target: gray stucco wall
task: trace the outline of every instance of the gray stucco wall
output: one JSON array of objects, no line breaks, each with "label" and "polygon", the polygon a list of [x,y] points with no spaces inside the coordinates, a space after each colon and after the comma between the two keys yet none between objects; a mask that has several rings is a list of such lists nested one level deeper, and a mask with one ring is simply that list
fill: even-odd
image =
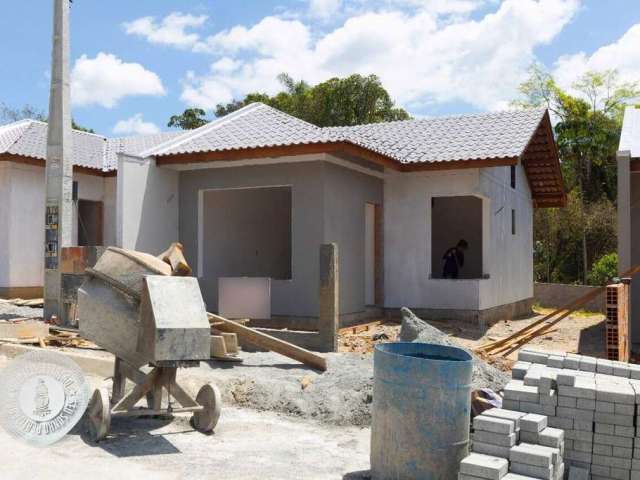
[{"label": "gray stucco wall", "polygon": [[[534,298],[536,303],[545,308],[560,308],[599,288],[596,286],[574,285],[551,283],[534,283]],[[606,313],[605,296],[604,292],[580,308],[583,310],[593,312]]]},{"label": "gray stucco wall", "polygon": [[[180,203],[179,237],[184,246],[187,259],[192,265],[198,265],[198,203],[199,191],[213,189],[276,186],[291,185],[292,197],[292,280],[273,280],[272,285],[272,314],[277,315],[306,316],[318,316],[318,254],[323,236],[323,219],[322,210],[323,188],[323,162],[306,162],[304,163],[263,165],[193,170],[180,173]],[[217,311],[217,279],[204,271],[198,273],[204,299],[210,310]]]},{"label": "gray stucco wall", "polygon": [[[184,246],[187,259],[193,266],[198,265],[198,224],[199,192],[216,189],[282,186],[291,186],[292,280],[272,280],[272,315],[318,317],[319,248],[322,243],[337,242],[340,250],[340,314],[364,311],[364,223],[366,202],[383,203],[383,180],[320,160],[314,161],[193,170],[180,172],[180,219],[179,223],[180,239]],[[203,271],[198,273],[204,299],[210,310],[217,311],[217,277],[203,265]]]},{"label": "gray stucco wall", "polygon": [[364,311],[365,302],[365,203],[382,205],[384,184],[382,179],[361,173],[326,162],[325,167],[324,222],[325,226],[324,243],[337,243],[339,251],[340,303],[340,315]]}]

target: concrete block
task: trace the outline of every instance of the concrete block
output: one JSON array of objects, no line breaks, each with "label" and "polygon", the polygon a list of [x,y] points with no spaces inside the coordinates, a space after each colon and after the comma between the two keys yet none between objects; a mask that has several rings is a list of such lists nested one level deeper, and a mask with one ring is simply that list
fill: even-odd
[{"label": "concrete block", "polygon": [[635,414],[635,405],[623,404],[619,403],[615,403],[614,406],[614,412],[606,412],[609,413],[614,413],[620,415],[625,415],[634,416]]},{"label": "concrete block", "polygon": [[505,409],[514,411],[518,411],[520,407],[520,403],[518,400],[514,400],[504,399],[502,405],[503,409]]},{"label": "concrete block", "polygon": [[592,457],[592,464],[596,465],[600,465],[607,466],[615,468],[631,470],[632,463],[630,458],[624,458],[609,456],[598,455],[594,454]]},{"label": "concrete block", "polygon": [[460,466],[460,473],[466,474],[485,479],[492,480],[500,480],[508,472],[508,461],[503,458],[494,457],[473,453],[461,461]]},{"label": "concrete block", "polygon": [[629,480],[630,476],[630,471],[627,469],[620,469],[612,467],[610,469],[610,477],[615,480]]},{"label": "concrete block", "polygon": [[514,424],[516,430],[520,429],[520,419],[526,415],[526,413],[518,411],[510,410],[502,408],[493,408],[482,412],[482,416],[487,416],[499,418],[507,420],[511,420]]},{"label": "concrete block", "polygon": [[626,426],[634,426],[634,416],[620,415],[598,412],[594,412],[594,421],[597,423],[601,423],[617,425]]},{"label": "concrete block", "polygon": [[529,444],[523,443],[520,445],[529,447],[533,449],[541,450],[542,451],[551,453],[552,457],[552,465],[558,465],[562,463],[562,457],[560,451],[560,449],[551,447],[544,446],[539,444]]},{"label": "concrete block", "polygon": [[629,364],[622,362],[617,361],[613,361],[613,375],[619,377],[629,378],[630,376],[630,371]]},{"label": "concrete block", "polygon": [[590,480],[590,470],[588,469],[577,467],[571,466],[573,467],[569,467],[569,471],[568,480]]},{"label": "concrete block", "polygon": [[565,430],[565,439],[577,440],[588,441],[593,441],[593,432],[589,431],[572,429],[567,429],[569,430]]},{"label": "concrete block", "polygon": [[593,436],[594,443],[623,447],[628,448],[633,448],[633,439],[628,438],[624,437],[620,437],[596,433]]},{"label": "concrete block", "polygon": [[540,364],[545,365],[549,354],[543,352],[525,349],[521,349],[518,353],[518,360],[536,364]]},{"label": "concrete block", "polygon": [[523,380],[529,368],[532,364],[530,362],[520,361],[516,361],[512,368],[512,378],[514,379]]},{"label": "concrete block", "polygon": [[562,449],[561,448],[564,441],[564,431],[560,429],[549,427],[547,427],[538,434],[538,443],[545,446]]},{"label": "concrete block", "polygon": [[481,415],[475,417],[473,420],[473,426],[474,430],[480,430],[508,435],[515,432],[515,426],[513,421],[495,417]]},{"label": "concrete block", "polygon": [[557,464],[559,465],[554,466],[554,480],[562,480],[564,479],[565,469],[565,464],[563,463]]},{"label": "concrete block", "polygon": [[610,402],[596,401],[596,404],[595,409],[597,412],[608,413],[615,413],[615,404]]},{"label": "concrete block", "polygon": [[584,410],[576,408],[561,407],[557,407],[556,414],[558,417],[562,417],[571,418],[584,421],[593,421],[594,417],[594,411],[590,410]]},{"label": "concrete block", "polygon": [[597,366],[596,368],[596,372],[608,375],[612,375],[613,373],[613,363],[611,360],[603,359],[598,358],[596,361]]},{"label": "concrete block", "polygon": [[590,379],[580,377],[576,377],[574,386],[570,386],[558,385],[558,394],[562,396],[567,396],[579,398],[592,399],[596,399],[596,390],[595,383]]},{"label": "concrete block", "polygon": [[580,452],[585,452],[592,453],[593,445],[594,445],[592,442],[588,441],[574,440],[573,445],[573,450]]},{"label": "concrete block", "polygon": [[627,448],[614,446],[613,448],[612,446],[612,456],[615,457],[631,459],[633,455],[633,449],[631,448]]},{"label": "concrete block", "polygon": [[610,473],[610,468],[606,466],[596,465],[592,465],[591,468],[591,472],[593,475],[597,475],[607,477],[609,477]]},{"label": "concrete block", "polygon": [[592,453],[595,454],[599,455],[612,456],[613,454],[613,446],[609,445],[596,444],[592,444]]},{"label": "concrete block", "polygon": [[525,385],[524,382],[516,380],[512,380],[504,387],[504,399],[517,400],[521,402],[527,402],[538,403],[539,399],[539,394],[537,388],[538,387]]},{"label": "concrete block", "polygon": [[[566,418],[555,416],[548,416],[548,425],[551,427],[565,430],[573,428],[573,418]],[[561,397],[559,397],[560,402]]]},{"label": "concrete block", "polygon": [[564,356],[554,355],[550,355],[547,359],[547,364],[549,367],[560,368],[560,369],[564,368]]},{"label": "concrete block", "polygon": [[595,410],[596,401],[592,399],[587,399],[579,398],[577,399],[576,400],[576,406],[578,409],[587,410]]},{"label": "concrete block", "polygon": [[574,386],[576,375],[574,372],[568,371],[563,371],[559,373],[558,373],[556,377],[556,381],[557,385],[572,386]]},{"label": "concrete block", "polygon": [[502,480],[535,480],[535,478],[533,477],[518,474],[509,472]]},{"label": "concrete block", "polygon": [[[529,465],[544,467],[550,467],[553,463],[553,453],[544,449],[538,448],[530,444],[521,444],[513,447],[510,450],[509,458],[511,462],[516,462]],[[518,473],[527,473],[525,472],[515,472]]]},{"label": "concrete block", "polygon": [[542,467],[511,461],[510,468],[511,472],[535,478],[546,480],[554,480],[553,471],[553,467]]},{"label": "concrete block", "polygon": [[556,409],[555,405],[548,405],[539,403],[527,402],[520,402],[520,410],[527,413],[536,414],[546,416],[556,416]]},{"label": "concrete block", "polygon": [[601,401],[615,403],[619,403],[631,405],[635,405],[636,395],[634,389],[630,385],[610,384],[605,386],[598,384],[596,391],[596,400]]},{"label": "concrete block", "polygon": [[539,441],[539,435],[537,432],[523,431],[521,430],[519,434],[519,440],[520,442],[531,443],[538,443]]},{"label": "concrete block", "polygon": [[558,395],[558,406],[572,408],[577,408],[577,398],[573,397],[566,396],[562,396]]},{"label": "concrete block", "polygon": [[615,433],[615,425],[609,424],[598,423],[594,423],[594,431],[597,433],[607,435],[614,435]]},{"label": "concrete block", "polygon": [[593,432],[593,421],[575,419],[574,422],[574,430],[577,430],[585,432]]},{"label": "concrete block", "polygon": [[567,369],[579,370],[580,360],[582,357],[581,355],[571,354],[567,354],[564,361],[564,368]]},{"label": "concrete block", "polygon": [[526,373],[523,379],[524,385],[529,386],[538,386],[540,382],[540,376],[542,372],[538,369],[534,369],[532,366]]},{"label": "concrete block", "polygon": [[477,442],[472,444],[472,451],[476,453],[502,458],[509,458],[510,447],[505,447],[481,442]]},{"label": "concrete block", "polygon": [[507,435],[484,431],[480,430],[476,430],[472,435],[473,443],[486,443],[499,446],[508,447],[512,447],[516,442],[516,434],[514,433]]},{"label": "concrete block", "polygon": [[597,362],[595,358],[591,357],[584,356],[580,359],[580,363],[579,368],[582,371],[591,372],[595,372],[596,370]]},{"label": "concrete block", "polygon": [[625,437],[634,437],[635,435],[635,427],[631,427],[625,426],[615,425],[615,435]]},{"label": "concrete block", "polygon": [[[632,470],[640,471],[640,458],[637,457],[637,455],[634,455],[634,457],[632,460]],[[638,451],[637,447],[634,451],[634,453]]]},{"label": "concrete block", "polygon": [[531,432],[538,433],[543,430],[547,427],[547,417],[543,415],[533,414],[527,414],[520,419],[520,427],[521,431]]},{"label": "concrete block", "polygon": [[576,462],[582,462],[587,464],[591,464],[592,458],[592,454],[585,452],[580,452],[573,450],[569,450],[565,449],[565,453],[564,458],[571,461],[571,463]]},{"label": "concrete block", "polygon": [[481,480],[481,477],[479,477],[458,473],[457,480]]},{"label": "concrete block", "polygon": [[633,379],[640,380],[640,365],[634,364],[628,364],[629,369],[630,373],[630,378]]}]

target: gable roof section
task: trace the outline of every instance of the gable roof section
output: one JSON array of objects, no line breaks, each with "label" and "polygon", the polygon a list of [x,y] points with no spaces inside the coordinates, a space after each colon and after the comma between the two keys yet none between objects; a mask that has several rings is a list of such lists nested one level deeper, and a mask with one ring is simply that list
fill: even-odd
[{"label": "gable roof section", "polygon": [[[109,139],[100,135],[74,130],[73,135],[73,153],[72,160],[74,166],[99,172],[105,173],[114,171],[117,167],[117,154],[121,152],[136,155],[142,151],[176,136],[182,132],[172,132],[135,137]],[[18,160],[22,158],[44,162],[46,158],[47,138],[47,123],[34,120],[24,120],[0,127],[0,159],[11,159]]]},{"label": "gable roof section", "polygon": [[628,106],[625,111],[619,146],[619,151],[629,151],[632,158],[640,158],[640,107],[634,106]]},{"label": "gable roof section", "polygon": [[309,153],[327,153],[356,155],[399,171],[435,170],[514,165],[522,160],[528,175],[533,197],[540,206],[563,206],[565,201],[562,177],[548,113],[543,109],[533,109],[381,123],[344,127],[320,128],[260,103],[254,103],[204,126],[141,153],[141,156],[154,156],[160,165],[261,158]]}]

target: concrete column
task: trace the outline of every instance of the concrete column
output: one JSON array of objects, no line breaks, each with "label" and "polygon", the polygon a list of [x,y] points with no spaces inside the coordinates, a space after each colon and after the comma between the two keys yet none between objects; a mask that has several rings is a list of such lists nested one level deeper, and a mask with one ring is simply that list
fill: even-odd
[{"label": "concrete column", "polygon": [[334,243],[321,245],[320,250],[320,286],[319,297],[320,301],[319,320],[319,334],[323,347],[323,351],[337,351],[337,343],[339,319],[339,277],[338,246]]},{"label": "concrete column", "polygon": [[69,31],[69,14],[70,4],[69,0],[54,0],[53,46],[52,53],[51,84],[48,124],[46,174],[45,241],[44,318],[49,319],[53,314],[59,317],[62,309],[60,262],[61,248],[71,245],[72,225],[72,167],[72,136],[69,75],[70,46]]},{"label": "concrete column", "polygon": [[618,220],[617,224],[618,232],[618,259],[619,263],[618,268],[620,273],[631,267],[631,211],[630,213],[631,201],[630,168],[630,157],[628,152],[618,152],[617,157],[617,162]]}]

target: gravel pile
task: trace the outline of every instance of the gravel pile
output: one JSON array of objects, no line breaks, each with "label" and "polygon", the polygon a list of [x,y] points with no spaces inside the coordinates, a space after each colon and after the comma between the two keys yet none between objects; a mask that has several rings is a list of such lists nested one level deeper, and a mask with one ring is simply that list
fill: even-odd
[{"label": "gravel pile", "polygon": [[508,375],[483,361],[472,352],[459,344],[446,334],[416,316],[412,311],[407,308],[401,308],[402,320],[402,324],[399,336],[399,341],[412,342],[421,342],[449,346],[453,346],[464,349],[473,357],[473,373],[472,388],[476,389],[485,388],[489,388],[497,392],[501,390],[511,379]]},{"label": "gravel pile", "polygon": [[4,302],[0,301],[0,320],[9,320],[17,318],[41,318],[43,315],[43,308],[22,307],[16,306],[9,303]]}]

